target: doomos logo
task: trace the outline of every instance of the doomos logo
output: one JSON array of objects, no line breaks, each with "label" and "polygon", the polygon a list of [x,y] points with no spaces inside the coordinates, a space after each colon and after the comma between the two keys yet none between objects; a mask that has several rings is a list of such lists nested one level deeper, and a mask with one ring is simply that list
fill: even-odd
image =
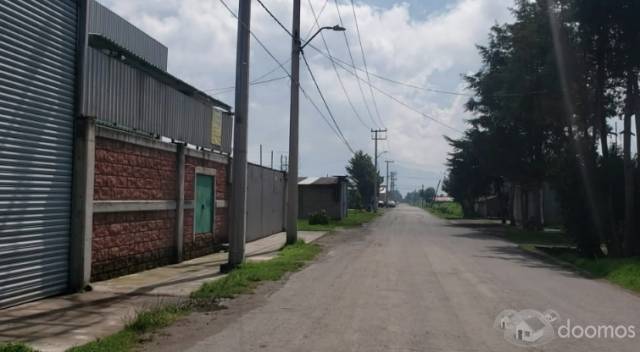
[{"label": "doomos logo", "polygon": [[[530,347],[543,345],[553,340],[556,336],[562,339],[567,339],[571,338],[576,339],[632,339],[636,337],[635,325],[580,325],[576,324],[569,319],[564,322],[560,322],[558,313],[553,310],[548,310],[541,312],[531,309],[527,309],[519,311],[509,309],[499,313],[494,322],[494,328],[503,332],[505,340],[517,346]],[[553,324],[557,324],[557,330],[555,329]]]},{"label": "doomos logo", "polygon": [[503,331],[505,340],[515,345],[526,347],[543,345],[549,342],[555,338],[555,332],[552,323],[556,321],[559,317],[558,313],[552,310],[541,312],[531,309],[520,310],[522,311],[508,310],[504,310],[497,316],[494,322],[494,327],[499,330]]}]

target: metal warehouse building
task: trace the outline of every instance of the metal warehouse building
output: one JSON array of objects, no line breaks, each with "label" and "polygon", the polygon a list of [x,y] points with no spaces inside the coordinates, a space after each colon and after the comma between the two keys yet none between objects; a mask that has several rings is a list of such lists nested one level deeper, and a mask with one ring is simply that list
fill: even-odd
[{"label": "metal warehouse building", "polygon": [[311,214],[323,211],[332,219],[342,219],[347,216],[348,207],[347,190],[348,181],[346,176],[334,176],[332,177],[302,177],[298,179],[299,207],[298,218],[308,218]]},{"label": "metal warehouse building", "polygon": [[228,106],[167,73],[168,48],[93,0],[22,0],[0,2],[0,308],[84,287],[90,280],[111,277],[212,252],[212,245],[226,240],[227,175],[231,149],[232,115]]}]

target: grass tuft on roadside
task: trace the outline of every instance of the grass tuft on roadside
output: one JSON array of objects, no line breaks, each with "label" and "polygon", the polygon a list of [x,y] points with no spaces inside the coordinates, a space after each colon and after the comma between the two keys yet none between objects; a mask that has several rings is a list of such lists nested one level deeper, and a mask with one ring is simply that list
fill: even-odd
[{"label": "grass tuft on roadside", "polygon": [[374,219],[382,213],[381,211],[375,213],[364,210],[353,209],[349,209],[347,217],[341,220],[336,220],[330,219],[328,224],[324,224],[310,225],[307,219],[298,219],[298,230],[303,231],[331,231],[337,228],[350,228],[357,227]]},{"label": "grass tuft on roadside", "polygon": [[22,343],[0,343],[0,352],[36,352],[38,351]]},{"label": "grass tuft on roadside", "polygon": [[[156,308],[138,313],[135,319],[125,326],[124,330],[104,338],[68,350],[68,352],[124,352],[134,350],[143,339],[144,335],[168,326],[180,318],[186,315],[196,308],[209,308],[222,298],[231,298],[239,294],[249,293],[257,286],[260,281],[274,281],[280,279],[288,272],[298,270],[320,253],[321,247],[316,244],[307,244],[299,240],[297,243],[284,247],[275,258],[261,262],[250,262],[244,263],[224,277],[214,281],[204,283],[199,289],[191,294],[191,300],[181,304],[172,304],[160,305]],[[3,350],[0,344],[0,352],[35,352],[30,349]]]},{"label": "grass tuft on roadside", "polygon": [[440,218],[449,220],[462,219],[464,218],[461,205],[456,202],[438,202],[429,204],[424,208],[428,211],[433,215]]},{"label": "grass tuft on roadside", "polygon": [[554,245],[565,246],[569,246],[573,244],[570,238],[568,238],[564,232],[558,231],[543,231],[525,230],[512,227],[507,227],[504,233],[506,239],[515,243],[522,244]]},{"label": "grass tuft on roadside", "polygon": [[321,248],[315,244],[307,244],[302,241],[298,242],[283,249],[276,258],[262,262],[249,262],[243,263],[240,267],[221,279],[205,283],[196,291],[191,294],[191,298],[197,301],[207,301],[218,300],[222,298],[231,298],[241,294],[251,292],[260,281],[274,281],[279,279],[288,272],[297,271],[320,252]]},{"label": "grass tuft on roadside", "polygon": [[143,335],[168,326],[191,311],[191,305],[186,303],[184,304],[172,304],[160,305],[152,309],[139,312],[134,320],[127,324],[124,330],[114,334],[87,344],[69,349],[68,352],[93,352],[130,351],[140,342]]},{"label": "grass tuft on roadside", "polygon": [[621,286],[636,292],[640,292],[640,257],[622,258],[603,258],[593,259],[580,257],[573,251],[555,251],[545,250],[546,253],[566,262],[570,263],[579,268],[589,273],[597,278],[602,278]]}]

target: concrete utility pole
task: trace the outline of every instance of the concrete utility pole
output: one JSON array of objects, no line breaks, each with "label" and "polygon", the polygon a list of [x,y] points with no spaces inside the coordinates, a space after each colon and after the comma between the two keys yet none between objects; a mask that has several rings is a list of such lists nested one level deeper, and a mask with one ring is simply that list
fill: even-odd
[{"label": "concrete utility pole", "polygon": [[294,244],[297,240],[298,186],[297,182],[298,174],[298,155],[299,133],[299,64],[301,47],[300,34],[300,0],[293,0],[292,32],[291,71],[290,125],[289,142],[289,155],[287,181],[287,203],[286,240],[287,244]]},{"label": "concrete utility pole", "polygon": [[392,192],[396,189],[396,182],[397,172],[391,172],[390,175],[390,188]]},{"label": "concrete utility pole", "polygon": [[390,187],[389,176],[389,164],[395,162],[392,160],[385,160],[386,166],[386,176],[385,180],[386,184],[385,195],[385,205],[388,205],[389,199],[389,194],[390,190],[389,185]]},{"label": "concrete utility pole", "polygon": [[[376,172],[374,181],[373,206],[373,210],[377,212],[378,206],[378,195],[379,191],[378,178],[378,140],[386,140],[386,135],[387,129],[379,129],[375,130],[371,130],[372,134],[372,138],[374,141],[374,160],[375,172]],[[384,133],[384,135],[380,136],[378,135]]]},{"label": "concrete utility pole", "polygon": [[232,172],[233,177],[232,184],[230,217],[231,221],[231,232],[229,238],[229,253],[227,265],[222,268],[224,272],[232,269],[243,262],[245,253],[246,225],[247,163],[248,102],[249,98],[249,71],[250,49],[250,32],[251,0],[239,0],[236,69],[234,145],[233,151]]}]

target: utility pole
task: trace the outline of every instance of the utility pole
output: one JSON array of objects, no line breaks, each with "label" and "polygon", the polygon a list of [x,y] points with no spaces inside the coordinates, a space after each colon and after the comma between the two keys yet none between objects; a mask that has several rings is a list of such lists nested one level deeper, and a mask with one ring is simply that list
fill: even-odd
[{"label": "utility pole", "polygon": [[395,162],[392,160],[385,160],[386,166],[386,176],[385,180],[386,184],[385,195],[385,205],[388,205],[390,188],[389,187],[390,184],[389,179],[389,164]]},{"label": "utility pole", "polygon": [[392,194],[396,188],[396,179],[397,173],[392,171],[391,173],[390,171],[390,187]]},{"label": "utility pole", "polygon": [[248,103],[249,99],[249,71],[250,49],[250,32],[251,0],[239,0],[236,72],[234,144],[232,167],[233,177],[231,197],[231,232],[229,238],[229,248],[228,263],[221,269],[225,271],[230,270],[243,262],[245,253],[246,225],[247,162]]},{"label": "utility pole", "polygon": [[[373,207],[374,213],[378,208],[378,195],[379,191],[378,176],[378,140],[386,140],[386,135],[387,129],[378,129],[376,130],[372,129],[372,138],[374,141],[374,157],[375,175],[374,180]],[[384,135],[380,136],[378,135],[384,133]]]},{"label": "utility pole", "polygon": [[420,203],[421,207],[424,207],[424,201],[423,203],[424,197],[424,185],[421,186],[420,199]]},{"label": "utility pole", "polygon": [[301,45],[300,36],[300,0],[293,0],[292,32],[291,71],[290,125],[289,138],[289,155],[287,181],[287,196],[286,239],[287,244],[294,244],[297,240],[298,192],[298,165],[299,133],[299,70]]},{"label": "utility pole", "polygon": [[273,169],[274,165],[273,161],[274,153],[272,149],[270,157],[270,168]]},{"label": "utility pole", "polygon": [[261,167],[263,164],[263,153],[262,144],[260,144],[260,152],[259,163]]}]

